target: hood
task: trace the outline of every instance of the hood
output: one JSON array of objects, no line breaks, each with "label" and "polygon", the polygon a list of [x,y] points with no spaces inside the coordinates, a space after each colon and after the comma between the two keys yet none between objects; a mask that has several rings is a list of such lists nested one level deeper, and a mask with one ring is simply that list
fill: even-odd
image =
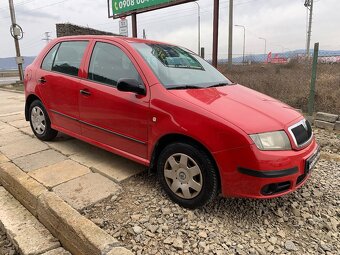
[{"label": "hood", "polygon": [[284,129],[286,125],[298,118],[302,115],[296,111],[291,107],[277,100],[258,92],[240,85],[230,85],[221,87],[201,89],[173,90],[169,90],[170,93],[179,97],[180,98],[207,110],[212,113],[237,126],[249,134],[274,131]]}]

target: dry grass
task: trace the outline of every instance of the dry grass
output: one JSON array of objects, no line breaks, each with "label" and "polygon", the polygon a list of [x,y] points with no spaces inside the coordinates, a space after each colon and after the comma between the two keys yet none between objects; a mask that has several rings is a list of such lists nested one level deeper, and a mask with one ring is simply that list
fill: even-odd
[{"label": "dry grass", "polygon": [[[311,66],[293,61],[286,65],[261,65],[239,66],[233,66],[231,69],[224,65],[219,67],[220,71],[232,80],[241,84],[278,99],[296,108],[302,109],[306,113],[310,88],[311,70]],[[336,114],[340,114],[340,65],[336,64],[332,65],[328,64],[319,64],[318,69],[316,87],[315,108],[315,112],[322,111]]]}]

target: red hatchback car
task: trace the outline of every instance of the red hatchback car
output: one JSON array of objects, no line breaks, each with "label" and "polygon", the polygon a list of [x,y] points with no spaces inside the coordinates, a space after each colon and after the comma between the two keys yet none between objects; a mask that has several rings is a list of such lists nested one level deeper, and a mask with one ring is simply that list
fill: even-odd
[{"label": "red hatchback car", "polygon": [[172,200],[185,207],[192,208],[203,206],[217,195],[256,198],[271,198],[283,195],[295,190],[305,183],[320,154],[309,123],[302,115],[286,104],[238,84],[233,83],[200,57],[184,48],[159,42],[121,37],[101,36],[77,36],[54,39],[25,71],[26,120],[30,121],[33,132],[40,140],[52,140],[59,131],[135,161],[156,170],[161,184]]}]

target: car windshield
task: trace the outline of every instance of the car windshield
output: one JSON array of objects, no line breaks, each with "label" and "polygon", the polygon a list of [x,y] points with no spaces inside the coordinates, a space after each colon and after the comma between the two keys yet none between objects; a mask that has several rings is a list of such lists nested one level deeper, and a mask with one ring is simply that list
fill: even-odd
[{"label": "car windshield", "polygon": [[168,89],[188,89],[203,88],[221,86],[232,84],[233,83],[229,80],[217,70],[204,60],[197,55],[181,47],[163,44],[151,43],[132,43],[133,47],[135,48],[148,64],[163,85]]}]

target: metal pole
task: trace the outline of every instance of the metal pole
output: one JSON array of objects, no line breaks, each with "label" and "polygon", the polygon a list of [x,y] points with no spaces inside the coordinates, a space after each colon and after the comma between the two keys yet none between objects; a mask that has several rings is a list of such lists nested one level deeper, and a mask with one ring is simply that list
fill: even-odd
[{"label": "metal pole", "polygon": [[313,6],[314,0],[308,0],[310,1],[306,1],[305,5],[307,8],[310,7],[309,10],[309,22],[307,36],[307,41],[306,56],[309,57],[310,55],[310,48],[311,36],[312,22],[313,10]]},{"label": "metal pole", "polygon": [[229,34],[228,41],[229,39],[228,46],[228,66],[231,67],[232,65],[233,47],[233,0],[229,0]]},{"label": "metal pole", "polygon": [[243,44],[243,63],[245,63],[245,30],[246,32],[245,26],[241,25],[236,25],[234,26],[241,27],[242,27],[244,31]]},{"label": "metal pole", "polygon": [[212,65],[215,67],[217,67],[218,49],[218,36],[219,18],[219,0],[214,0],[214,4],[213,23],[213,46],[212,61]]},{"label": "metal pole", "polygon": [[264,40],[265,45],[264,43],[265,46],[264,47],[264,55],[267,55],[266,51],[267,53],[267,40],[265,38],[259,37],[259,39]]},{"label": "metal pole", "polygon": [[134,13],[131,15],[132,19],[132,37],[137,38],[137,18],[136,13]]},{"label": "metal pole", "polygon": [[310,88],[310,92],[308,104],[308,115],[311,116],[312,116],[314,111],[315,93],[315,86],[317,74],[318,55],[319,49],[319,43],[315,43],[314,48],[313,62],[312,73],[311,83]]},{"label": "metal pole", "polygon": [[[23,83],[23,68],[22,63],[18,62],[18,60],[21,56],[19,43],[18,36],[16,35],[14,35],[14,40],[16,52],[16,54],[18,65],[18,70],[21,83],[22,81]],[[14,8],[13,0],[9,0],[9,5],[11,20],[13,29],[15,28],[17,24],[16,25],[16,20]]]},{"label": "metal pole", "polygon": [[201,37],[201,27],[200,29],[201,25],[201,23],[200,19],[201,21],[200,10],[200,6],[198,2],[193,2],[197,5],[198,9],[198,55],[200,55],[200,51],[201,47],[200,45]]}]

